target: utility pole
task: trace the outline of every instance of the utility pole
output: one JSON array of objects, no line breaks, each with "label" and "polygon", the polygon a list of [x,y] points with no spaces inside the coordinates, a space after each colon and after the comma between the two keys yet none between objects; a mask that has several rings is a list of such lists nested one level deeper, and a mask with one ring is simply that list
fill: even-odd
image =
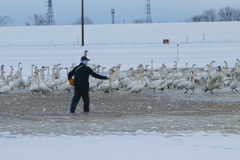
[{"label": "utility pole", "polygon": [[112,24],[114,24],[114,17],[115,9],[112,8],[111,10],[112,18]]},{"label": "utility pole", "polygon": [[147,12],[146,23],[152,23],[151,15],[150,4],[150,0],[147,0],[147,7],[146,5],[147,9]]},{"label": "utility pole", "polygon": [[81,19],[82,22],[82,46],[84,46],[84,5],[83,0],[82,1],[82,18],[81,16],[82,20]]},{"label": "utility pole", "polygon": [[55,25],[54,17],[52,5],[52,0],[48,0],[48,6],[47,19],[47,23],[45,24],[50,25]]}]

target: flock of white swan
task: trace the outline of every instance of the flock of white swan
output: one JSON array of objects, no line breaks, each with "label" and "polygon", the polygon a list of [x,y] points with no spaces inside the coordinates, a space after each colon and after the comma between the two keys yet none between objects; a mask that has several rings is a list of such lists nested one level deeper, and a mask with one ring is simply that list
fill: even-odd
[{"label": "flock of white swan", "polygon": [[[238,82],[236,81],[240,79],[240,61],[238,58],[234,68],[229,69],[226,61],[224,61],[225,65],[224,67],[219,66],[214,71],[213,67],[214,61],[206,65],[208,69],[201,69],[196,73],[194,70],[195,64],[193,64],[191,68],[188,68],[188,62],[185,67],[179,71],[176,60],[172,70],[168,70],[164,64],[159,68],[153,68],[153,59],[151,62],[151,66],[140,64],[135,69],[131,67],[127,72],[120,72],[121,64],[115,66],[109,69],[108,73],[109,79],[107,80],[102,80],[89,76],[89,85],[90,91],[101,90],[105,92],[108,92],[119,89],[131,92],[140,92],[144,89],[149,89],[155,92],[159,90],[163,92],[166,89],[173,87],[177,89],[186,89],[185,94],[190,90],[194,91],[197,85],[201,83],[205,85],[204,92],[210,91],[212,94],[214,89],[219,89],[221,85],[224,87],[229,87],[233,91],[237,91]],[[11,70],[9,75],[5,76],[4,65],[1,66],[0,89],[0,93],[10,93],[14,89],[25,89],[25,86],[29,86],[30,92],[35,93],[39,92],[43,94],[55,90],[67,90],[69,91],[75,88],[69,84],[67,77],[68,71],[74,68],[75,64],[73,63],[70,67],[62,68],[60,63],[55,65],[51,68],[44,66],[40,68],[34,65],[31,66],[31,72],[27,80],[23,80],[22,73],[21,63],[19,61],[17,70],[14,75],[14,70],[12,66],[10,66]],[[94,65],[88,64],[96,73],[103,75],[106,68],[99,65]],[[66,76],[61,79],[60,71],[66,68]],[[50,75],[50,68],[52,70]],[[47,73],[43,72],[47,71]]]}]

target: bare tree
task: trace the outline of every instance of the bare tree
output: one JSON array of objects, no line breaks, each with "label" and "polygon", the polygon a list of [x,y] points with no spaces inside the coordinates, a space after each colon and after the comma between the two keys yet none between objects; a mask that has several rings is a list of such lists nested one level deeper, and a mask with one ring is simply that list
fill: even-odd
[{"label": "bare tree", "polygon": [[229,7],[221,8],[218,13],[220,21],[240,21],[240,9],[238,9],[232,8],[228,6]]},{"label": "bare tree", "polygon": [[188,20],[190,22],[202,22],[203,20],[203,16],[201,15],[197,15],[193,17]]},{"label": "bare tree", "polygon": [[233,15],[233,19],[236,21],[240,21],[240,9],[235,9]]},{"label": "bare tree", "polygon": [[223,21],[240,21],[240,9],[238,9],[232,8],[228,6],[229,7],[222,8],[217,11],[214,9],[205,10],[203,13],[204,14],[193,16],[195,17],[189,18],[190,19],[186,22],[206,22]]},{"label": "bare tree", "polygon": [[45,14],[40,15],[34,14],[33,17],[29,17],[28,19],[29,20],[24,23],[28,26],[32,25],[39,26],[41,26],[46,25],[47,19],[47,15]]},{"label": "bare tree", "polygon": [[0,16],[0,26],[7,26],[12,24],[12,18],[11,20],[10,16]]},{"label": "bare tree", "polygon": [[[90,18],[86,17],[84,17],[84,24],[93,24],[93,23]],[[75,23],[73,23],[73,25],[82,24],[82,19],[80,18],[79,17]]]},{"label": "bare tree", "polygon": [[213,22],[218,20],[218,16],[216,10],[214,9],[208,9],[210,10],[205,10],[202,15],[202,20],[208,22]]},{"label": "bare tree", "polygon": [[132,22],[135,23],[146,23],[146,19],[142,18],[140,19],[136,19]]}]

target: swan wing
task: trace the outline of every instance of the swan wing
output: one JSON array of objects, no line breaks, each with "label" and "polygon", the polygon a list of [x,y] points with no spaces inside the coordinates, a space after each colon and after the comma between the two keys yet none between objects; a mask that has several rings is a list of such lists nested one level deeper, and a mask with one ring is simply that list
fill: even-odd
[{"label": "swan wing", "polygon": [[215,75],[211,77],[213,78],[208,81],[208,86],[212,86],[212,85],[216,84],[217,80],[222,77],[221,76],[220,74],[215,74]]}]

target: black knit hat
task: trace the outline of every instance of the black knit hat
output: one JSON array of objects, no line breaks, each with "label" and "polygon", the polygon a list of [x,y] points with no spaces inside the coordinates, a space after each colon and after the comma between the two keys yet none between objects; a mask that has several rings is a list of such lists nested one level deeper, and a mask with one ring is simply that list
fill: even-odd
[{"label": "black knit hat", "polygon": [[90,61],[91,60],[86,57],[86,56],[82,56],[81,59],[81,61],[88,60],[86,61]]}]

